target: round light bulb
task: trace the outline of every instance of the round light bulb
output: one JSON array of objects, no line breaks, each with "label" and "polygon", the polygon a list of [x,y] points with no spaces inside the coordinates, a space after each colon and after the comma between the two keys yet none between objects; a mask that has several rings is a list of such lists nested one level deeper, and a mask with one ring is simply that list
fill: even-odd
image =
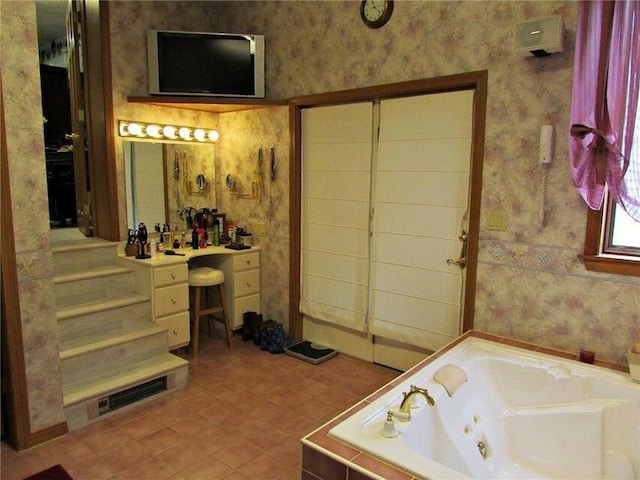
[{"label": "round light bulb", "polygon": [[215,130],[210,130],[208,134],[208,139],[213,142],[217,141],[219,138],[219,133]]},{"label": "round light bulb", "polygon": [[161,132],[161,127],[157,125],[148,125],[146,128],[146,132],[149,136],[158,138],[162,135]]},{"label": "round light bulb", "polygon": [[194,129],[194,138],[199,141],[205,141],[206,139],[206,134],[204,130],[200,129],[196,129],[195,131]]},{"label": "round light bulb", "polygon": [[141,136],[142,132],[142,126],[136,123],[130,123],[128,126],[128,130],[129,134],[136,136]]},{"label": "round light bulb", "polygon": [[162,131],[163,135],[167,138],[176,138],[176,128],[172,126],[165,126]]},{"label": "round light bulb", "polygon": [[191,131],[189,128],[185,127],[181,127],[178,132],[179,137],[185,140],[189,140],[191,137]]}]

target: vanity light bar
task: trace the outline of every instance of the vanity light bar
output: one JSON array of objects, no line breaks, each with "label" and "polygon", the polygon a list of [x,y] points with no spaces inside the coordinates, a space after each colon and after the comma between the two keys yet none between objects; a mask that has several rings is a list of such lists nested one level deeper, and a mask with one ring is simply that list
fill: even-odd
[{"label": "vanity light bar", "polygon": [[119,136],[141,138],[152,140],[171,140],[184,141],[198,143],[211,143],[216,142],[219,138],[219,133],[215,130],[206,129],[183,126],[167,125],[152,123],[136,122],[119,120],[118,125]]}]

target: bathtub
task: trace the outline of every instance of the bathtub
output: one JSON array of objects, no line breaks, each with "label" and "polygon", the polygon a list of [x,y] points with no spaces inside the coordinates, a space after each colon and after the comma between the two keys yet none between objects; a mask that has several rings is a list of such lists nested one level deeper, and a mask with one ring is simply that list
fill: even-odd
[{"label": "bathtub", "polygon": [[[372,402],[328,431],[328,435],[419,478],[538,479],[592,479],[597,478],[640,479],[640,384],[634,383],[627,374],[477,338],[470,336]],[[407,422],[394,418],[395,438],[385,438],[381,433],[389,410],[397,412],[405,392],[414,384],[427,390],[436,403],[430,407],[420,394],[416,407],[411,409],[411,420]],[[433,380],[433,374],[446,364],[463,368],[468,379],[449,396],[443,385]]]}]

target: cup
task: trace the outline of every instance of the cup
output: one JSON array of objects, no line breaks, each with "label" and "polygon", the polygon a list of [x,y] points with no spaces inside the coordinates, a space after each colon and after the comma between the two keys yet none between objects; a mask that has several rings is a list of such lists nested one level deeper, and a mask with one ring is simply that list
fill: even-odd
[{"label": "cup", "polygon": [[579,353],[579,358],[580,362],[591,364],[593,364],[595,359],[595,354],[594,352],[589,350],[581,349]]}]

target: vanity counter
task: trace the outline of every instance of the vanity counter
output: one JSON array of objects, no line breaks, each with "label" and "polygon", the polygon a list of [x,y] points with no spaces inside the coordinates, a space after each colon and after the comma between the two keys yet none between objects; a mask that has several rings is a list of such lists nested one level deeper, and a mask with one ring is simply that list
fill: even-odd
[{"label": "vanity counter", "polygon": [[[150,266],[158,266],[178,264],[187,262],[193,258],[211,255],[232,255],[245,254],[260,251],[260,247],[252,246],[248,249],[238,250],[230,249],[223,246],[209,246],[205,248],[193,249],[189,247],[172,250],[179,254],[184,254],[184,256],[180,255],[167,255],[162,252],[157,253],[151,257],[146,259],[136,259],[135,256],[128,257],[122,253],[119,254],[121,259],[138,264],[144,263]],[[121,247],[120,252],[124,252],[124,247]]]},{"label": "vanity counter", "polygon": [[[167,255],[162,252],[158,253],[147,259],[138,259],[120,254],[119,260],[122,265],[132,269],[135,276],[135,288],[137,292],[152,299],[152,316],[156,323],[166,325],[168,330],[170,350],[186,345],[190,342],[189,323],[189,300],[188,265],[190,260],[198,259],[198,266],[209,266],[223,271],[225,279],[226,303],[226,314],[232,329],[239,329],[243,323],[243,314],[247,311],[260,312],[260,247],[253,246],[241,250],[229,249],[222,246],[211,246],[201,249],[184,248],[173,250],[181,255]],[[124,253],[124,246],[119,250]]]}]

